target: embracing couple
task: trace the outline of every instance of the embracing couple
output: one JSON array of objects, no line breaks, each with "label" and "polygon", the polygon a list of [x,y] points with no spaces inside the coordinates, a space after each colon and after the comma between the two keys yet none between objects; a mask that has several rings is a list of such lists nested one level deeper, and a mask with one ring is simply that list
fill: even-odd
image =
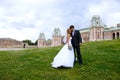
[{"label": "embracing couple", "polygon": [[53,62],[51,63],[52,65],[52,67],[57,68],[61,67],[65,67],[72,68],[74,64],[74,63],[78,61],[79,65],[82,65],[83,64],[80,50],[80,45],[82,44],[82,40],[81,35],[79,31],[80,30],[75,30],[73,25],[71,25],[67,31],[66,43],[56,56],[54,58]]}]

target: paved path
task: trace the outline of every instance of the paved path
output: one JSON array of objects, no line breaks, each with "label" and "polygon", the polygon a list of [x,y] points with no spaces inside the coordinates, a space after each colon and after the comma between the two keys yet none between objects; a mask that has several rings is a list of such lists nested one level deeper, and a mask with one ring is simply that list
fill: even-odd
[{"label": "paved path", "polygon": [[0,51],[11,50],[24,50],[24,48],[0,48]]}]

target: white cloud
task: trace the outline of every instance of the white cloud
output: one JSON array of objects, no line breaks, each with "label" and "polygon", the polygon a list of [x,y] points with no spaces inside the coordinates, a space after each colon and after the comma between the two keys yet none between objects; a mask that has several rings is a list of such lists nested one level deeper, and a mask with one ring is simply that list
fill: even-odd
[{"label": "white cloud", "polygon": [[[91,17],[94,15],[100,15],[103,22],[109,26],[114,25],[115,25],[120,22],[120,10],[119,6],[120,2],[119,0],[97,0],[85,1],[81,1],[75,0],[70,2],[69,0],[1,0],[0,5],[0,37],[7,37],[14,38],[19,40],[30,39],[33,41],[35,41],[38,37],[40,32],[45,33],[47,39],[50,38],[52,38],[52,34],[55,27],[59,27],[61,29],[62,35],[66,34],[66,29],[70,26],[68,25],[74,24],[77,29],[87,27],[89,26]],[[98,1],[100,2],[97,2]]]},{"label": "white cloud", "polygon": [[5,29],[0,29],[0,33],[1,31],[2,35],[0,35],[0,37],[4,37],[9,38],[9,37],[15,39],[23,41],[21,40],[25,39],[30,39],[34,41],[37,40],[39,32],[37,29],[31,28],[24,28],[23,30],[19,30],[15,28],[9,28]]},{"label": "white cloud", "polygon": [[4,22],[0,22],[0,27],[6,26],[5,25],[5,23]]},{"label": "white cloud", "polygon": [[109,3],[108,0],[101,0],[101,2],[96,4],[97,3],[93,3],[89,4],[88,8],[88,12],[86,13],[86,17],[89,17],[89,20],[91,16],[92,17],[94,15],[100,15],[100,16],[104,23],[105,24],[109,27],[112,25],[115,25],[120,22],[120,11],[119,4],[120,2],[117,2],[117,0],[109,0]]},{"label": "white cloud", "polygon": [[120,12],[114,12],[109,14],[108,14],[106,18],[106,25],[107,23],[109,27],[112,26],[116,26],[116,24],[120,23]]},{"label": "white cloud", "polygon": [[38,20],[37,22],[36,20],[35,26],[39,27],[44,25],[44,21],[42,20]]},{"label": "white cloud", "polygon": [[1,18],[4,14],[4,10],[1,6],[0,8],[0,16]]},{"label": "white cloud", "polygon": [[116,12],[115,14],[114,12],[112,17],[120,19],[120,12]]}]

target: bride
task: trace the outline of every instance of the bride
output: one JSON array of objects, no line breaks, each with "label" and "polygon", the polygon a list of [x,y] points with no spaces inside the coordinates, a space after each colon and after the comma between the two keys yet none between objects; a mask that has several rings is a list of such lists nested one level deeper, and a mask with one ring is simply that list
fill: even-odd
[{"label": "bride", "polygon": [[67,35],[66,39],[67,37],[66,43],[56,56],[54,58],[53,62],[51,63],[53,68],[65,67],[72,68],[73,67],[74,59],[74,52],[71,42],[71,37],[72,39],[71,34],[71,30],[69,29],[67,29]]}]

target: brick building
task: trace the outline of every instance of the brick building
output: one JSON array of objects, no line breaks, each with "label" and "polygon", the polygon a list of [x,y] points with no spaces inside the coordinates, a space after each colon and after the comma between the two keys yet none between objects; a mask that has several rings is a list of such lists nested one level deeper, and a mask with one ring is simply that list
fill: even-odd
[{"label": "brick building", "polygon": [[62,45],[63,36],[61,36],[61,32],[59,28],[55,28],[53,32],[52,39],[53,40],[50,39],[46,40],[45,37],[44,33],[40,33],[38,40],[38,46],[39,48],[44,47],[58,46]]},{"label": "brick building", "polygon": [[14,39],[8,38],[0,38],[0,48],[22,48],[23,47],[23,43],[20,41]]},{"label": "brick building", "polygon": [[61,32],[59,28],[55,28],[54,31],[52,38],[52,46],[60,46],[62,43],[63,36],[62,38],[61,33]]},{"label": "brick building", "polygon": [[90,26],[87,28],[80,29],[80,31],[82,38],[83,42],[93,41],[106,40],[119,39],[120,37],[120,24],[117,24],[117,26],[109,27],[109,28],[105,25],[102,23],[102,21],[98,15],[96,15],[92,17]]},{"label": "brick building", "polygon": [[[93,16],[90,22],[90,26],[87,28],[80,29],[80,31],[82,38],[83,42],[96,41],[105,40],[120,39],[120,23],[115,26],[109,27],[108,27],[104,24],[103,23],[101,19],[100,20],[100,16],[96,15],[94,16]],[[59,46],[63,44],[63,36],[61,36],[61,32],[59,28],[55,28],[53,32],[52,39],[47,40],[46,42],[44,33],[40,33],[38,41],[38,47],[42,47],[53,46]]]}]

